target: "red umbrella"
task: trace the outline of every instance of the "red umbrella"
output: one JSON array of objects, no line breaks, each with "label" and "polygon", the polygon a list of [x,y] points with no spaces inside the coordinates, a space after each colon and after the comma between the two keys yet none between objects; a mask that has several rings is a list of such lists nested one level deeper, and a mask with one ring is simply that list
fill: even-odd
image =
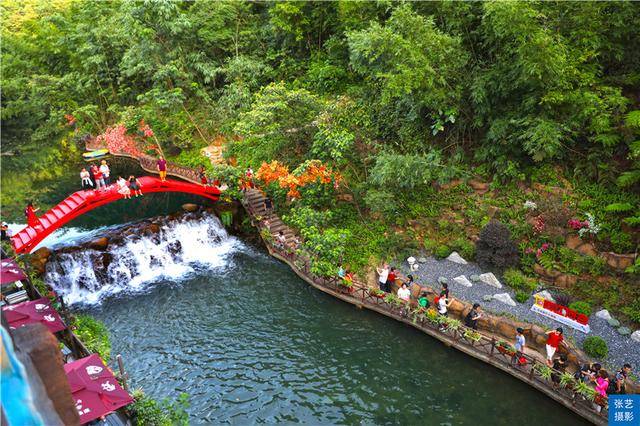
[{"label": "red umbrella", "polygon": [[3,259],[0,263],[0,285],[6,285],[16,281],[22,280],[27,278],[25,274],[19,266],[15,262],[13,259],[7,259]]},{"label": "red umbrella", "polygon": [[51,305],[50,299],[45,298],[41,298],[36,300],[23,302],[18,304],[5,306],[2,309],[9,324],[10,328],[14,329],[28,324],[39,323],[43,324],[53,333],[64,330],[66,326],[55,309]]},{"label": "red umbrella", "polygon": [[83,424],[114,411],[133,402],[133,398],[120,386],[110,369],[104,364],[98,354],[91,355],[63,366],[67,375],[71,390],[82,425]]}]

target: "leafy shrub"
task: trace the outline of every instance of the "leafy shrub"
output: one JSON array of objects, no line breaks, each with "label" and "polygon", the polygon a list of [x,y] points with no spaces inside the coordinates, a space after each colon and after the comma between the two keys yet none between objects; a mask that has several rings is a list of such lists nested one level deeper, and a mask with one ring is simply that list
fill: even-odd
[{"label": "leafy shrub", "polygon": [[180,394],[175,402],[172,402],[167,399],[160,401],[150,398],[139,389],[133,391],[134,403],[128,407],[134,419],[135,424],[139,426],[161,426],[188,425],[190,420],[186,411],[189,405],[188,400],[188,394],[184,393]]},{"label": "leafy shrub", "polygon": [[536,289],[537,283],[534,278],[528,277],[519,270],[514,268],[510,268],[505,271],[503,275],[503,279],[505,283],[515,290],[519,290],[523,292],[531,292]]},{"label": "leafy shrub", "polygon": [[438,246],[438,242],[437,241],[425,238],[423,242],[424,249],[429,253],[434,253]]},{"label": "leafy shrub", "polygon": [[586,316],[590,316],[592,312],[592,308],[590,303],[582,301],[576,301],[567,306],[571,309],[579,313],[586,315]]},{"label": "leafy shrub", "polygon": [[220,213],[220,220],[223,225],[228,228],[232,225],[233,221],[233,216],[232,212],[228,211],[224,211]]},{"label": "leafy shrub", "polygon": [[511,238],[509,229],[503,224],[496,221],[491,221],[484,227],[480,233],[478,242],[476,244],[476,259],[481,266],[503,270],[507,268],[517,266],[519,262],[518,249],[515,243]]},{"label": "leafy shrub", "polygon": [[608,354],[608,348],[606,343],[601,337],[597,336],[589,336],[584,340],[583,344],[583,348],[587,354],[593,357],[600,359],[604,359]]},{"label": "leafy shrub", "polygon": [[604,274],[606,265],[606,261],[603,257],[595,256],[579,256],[576,260],[576,265],[579,270],[594,276],[598,276]]},{"label": "leafy shrub", "polygon": [[629,305],[622,308],[622,312],[628,316],[631,320],[637,323],[640,323],[640,298],[638,298]]},{"label": "leafy shrub", "polygon": [[626,253],[632,250],[634,246],[632,238],[630,234],[623,231],[616,231],[608,233],[609,238],[613,251],[617,253]]},{"label": "leafy shrub", "polygon": [[530,296],[530,293],[518,290],[517,292],[516,290],[515,297],[516,301],[520,303],[526,303]]},{"label": "leafy shrub", "polygon": [[553,294],[553,297],[556,303],[561,305],[564,306],[569,306],[573,300],[573,298],[569,295],[565,293],[561,293],[559,292]]},{"label": "leafy shrub", "polygon": [[621,213],[630,211],[634,209],[634,208],[632,204],[627,202],[622,202],[624,203],[613,203],[606,206],[604,210],[607,212],[616,213]]},{"label": "leafy shrub", "polygon": [[110,358],[111,345],[107,328],[102,322],[89,315],[83,314],[75,316],[74,325],[74,332],[90,351],[98,353],[105,362],[108,362]]},{"label": "leafy shrub", "polygon": [[435,256],[440,259],[445,258],[451,253],[451,249],[448,246],[444,245],[439,245],[436,249],[434,253]]},{"label": "leafy shrub", "polygon": [[453,250],[457,251],[461,256],[467,260],[472,260],[475,256],[475,247],[473,243],[465,238],[462,237],[455,240],[451,245]]},{"label": "leafy shrub", "polygon": [[399,207],[397,200],[394,194],[386,190],[380,190],[371,188],[364,197],[364,201],[366,205],[371,211],[385,215],[393,215],[398,213]]},{"label": "leafy shrub", "polygon": [[565,227],[571,217],[572,213],[565,205],[561,196],[551,196],[540,199],[538,203],[538,211],[542,213],[546,224],[549,226]]}]

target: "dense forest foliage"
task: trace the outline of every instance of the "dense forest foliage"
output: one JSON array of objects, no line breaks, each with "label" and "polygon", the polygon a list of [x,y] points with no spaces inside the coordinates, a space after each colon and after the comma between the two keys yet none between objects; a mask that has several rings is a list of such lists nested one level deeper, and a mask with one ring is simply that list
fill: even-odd
[{"label": "dense forest foliage", "polygon": [[[492,218],[506,222],[521,247],[524,272],[532,272],[524,251],[551,239],[526,222],[525,201],[532,200],[567,219],[585,220],[589,212],[602,229],[596,238],[602,249],[625,253],[637,251],[640,216],[640,5],[632,2],[490,2],[293,1],[279,2],[193,1],[3,1],[2,150],[23,158],[24,173],[64,173],[63,158],[74,153],[81,136],[98,134],[117,122],[133,129],[144,119],[176,162],[201,164],[200,149],[221,135],[227,141],[225,154],[241,167],[259,168],[263,162],[278,161],[295,175],[304,172],[315,159],[341,175],[341,198],[326,196],[327,188],[309,187],[299,203],[286,211],[289,223],[326,230],[322,235],[307,235],[324,253],[334,253],[328,264],[347,260],[356,270],[398,247],[446,252],[450,247],[474,256],[468,239]],[[491,196],[479,196],[466,184],[447,189],[447,183],[457,179],[490,182]],[[556,206],[543,191],[526,192],[533,182],[555,188]],[[636,294],[622,291],[620,299],[609,303],[621,306]],[[273,189],[277,203],[282,207],[286,196]],[[75,132],[70,133],[65,115],[73,116]],[[562,254],[547,265],[560,267]]]}]

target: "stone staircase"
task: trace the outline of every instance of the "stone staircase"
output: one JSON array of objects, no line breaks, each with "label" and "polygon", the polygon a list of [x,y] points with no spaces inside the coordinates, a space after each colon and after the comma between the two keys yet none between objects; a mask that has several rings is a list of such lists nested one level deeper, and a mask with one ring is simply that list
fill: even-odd
[{"label": "stone staircase", "polygon": [[[284,234],[286,239],[287,245],[291,244],[296,237],[297,237],[294,231],[289,227],[275,214],[273,212],[267,213],[264,205],[265,195],[258,189],[253,188],[245,192],[245,202],[248,207],[248,210],[253,219],[257,219],[258,217],[262,220],[268,220],[269,224],[269,229],[274,238],[281,230]],[[259,227],[264,227],[262,223]]]}]

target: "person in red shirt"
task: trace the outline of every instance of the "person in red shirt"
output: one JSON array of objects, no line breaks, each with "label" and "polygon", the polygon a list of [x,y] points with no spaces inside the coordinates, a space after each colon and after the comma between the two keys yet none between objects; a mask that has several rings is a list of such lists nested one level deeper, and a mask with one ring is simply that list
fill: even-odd
[{"label": "person in red shirt", "polygon": [[551,330],[546,333],[548,335],[548,339],[546,343],[547,361],[548,366],[551,367],[553,366],[553,357],[558,348],[563,342],[563,330],[560,326],[555,330]]},{"label": "person in red shirt", "polygon": [[386,287],[385,291],[389,293],[392,292],[392,286],[395,282],[396,281],[396,277],[395,268],[391,267],[389,272],[388,275],[386,283]]},{"label": "person in red shirt", "polygon": [[106,189],[106,187],[104,179],[103,174],[98,167],[94,164],[92,164],[91,169],[96,185],[96,189],[98,190],[102,190]]}]

